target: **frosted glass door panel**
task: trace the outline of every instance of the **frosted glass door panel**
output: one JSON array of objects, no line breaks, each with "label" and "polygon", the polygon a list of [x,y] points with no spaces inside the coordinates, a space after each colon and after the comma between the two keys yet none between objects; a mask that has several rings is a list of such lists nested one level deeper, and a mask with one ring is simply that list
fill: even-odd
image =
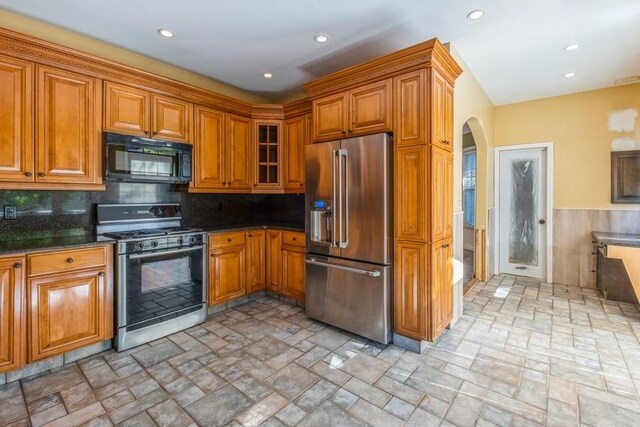
[{"label": "frosted glass door panel", "polygon": [[498,217],[500,273],[504,273],[544,279],[546,275],[546,259],[547,255],[546,234],[546,184],[546,149],[504,150],[500,153],[499,200],[499,208]]}]

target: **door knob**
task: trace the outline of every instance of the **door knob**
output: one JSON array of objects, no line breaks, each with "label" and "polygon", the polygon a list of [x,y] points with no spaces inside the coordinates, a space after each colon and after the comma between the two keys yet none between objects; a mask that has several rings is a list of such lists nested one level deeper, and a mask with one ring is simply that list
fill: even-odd
[{"label": "door knob", "polygon": [[544,225],[546,223],[545,219],[541,219],[537,222],[539,222],[539,224]]}]

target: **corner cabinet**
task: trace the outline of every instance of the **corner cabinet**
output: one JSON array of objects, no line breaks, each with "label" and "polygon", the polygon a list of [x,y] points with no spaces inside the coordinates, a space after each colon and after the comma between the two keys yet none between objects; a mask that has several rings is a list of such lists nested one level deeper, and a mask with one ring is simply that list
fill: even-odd
[{"label": "corner cabinet", "polygon": [[394,131],[394,332],[409,339],[434,341],[451,322],[453,311],[452,255],[453,211],[453,111],[455,81],[462,71],[445,47],[436,38],[340,71],[305,84],[304,88],[312,101],[314,141],[322,141],[379,132]]},{"label": "corner cabinet", "polygon": [[283,188],[282,181],[282,122],[277,120],[271,121],[255,121],[255,162],[253,190],[261,193],[276,192],[282,192]]},{"label": "corner cabinet", "polygon": [[246,233],[246,264],[247,292],[250,293],[266,289],[266,256],[265,239],[266,235],[264,230],[254,230]]},{"label": "corner cabinet", "polygon": [[25,257],[1,257],[0,262],[0,373],[18,369],[26,363],[26,351],[27,347],[26,336],[26,316],[25,267]]}]

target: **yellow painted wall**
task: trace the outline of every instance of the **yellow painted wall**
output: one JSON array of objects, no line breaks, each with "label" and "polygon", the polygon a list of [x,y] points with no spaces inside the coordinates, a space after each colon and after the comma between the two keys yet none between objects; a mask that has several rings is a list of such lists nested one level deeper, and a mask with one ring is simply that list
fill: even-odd
[{"label": "yellow painted wall", "polygon": [[478,165],[476,189],[476,228],[487,228],[487,210],[492,202],[491,194],[493,157],[492,152],[494,129],[494,105],[481,87],[460,56],[455,50],[455,46],[450,46],[450,51],[455,60],[463,69],[462,75],[456,80],[454,96],[454,157],[455,161],[454,180],[454,211],[458,212],[462,210],[462,164],[463,126],[468,120],[477,146],[477,159]]},{"label": "yellow painted wall", "polygon": [[640,120],[637,121],[634,132],[624,134],[608,131],[607,126],[607,112],[634,107],[640,110],[640,84],[635,84],[608,88],[495,107],[495,145],[499,146],[551,141],[554,145],[554,208],[628,209],[640,210],[640,205],[610,204],[610,163],[611,141],[615,138],[623,136],[632,137],[640,147]]},{"label": "yellow painted wall", "polygon": [[189,71],[149,57],[144,56],[80,34],[8,11],[0,9],[0,27],[25,34],[98,56],[149,72],[176,80],[252,103],[267,103],[271,100],[260,97],[236,87],[224,83]]}]

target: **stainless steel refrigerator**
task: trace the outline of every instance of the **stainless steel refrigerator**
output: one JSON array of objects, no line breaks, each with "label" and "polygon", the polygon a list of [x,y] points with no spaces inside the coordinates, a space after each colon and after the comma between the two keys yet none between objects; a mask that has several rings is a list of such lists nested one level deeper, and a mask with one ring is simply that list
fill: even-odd
[{"label": "stainless steel refrigerator", "polygon": [[306,313],[310,317],[385,344],[391,341],[392,223],[391,168],[392,137],[386,133],[308,145],[305,148],[306,258]]}]

